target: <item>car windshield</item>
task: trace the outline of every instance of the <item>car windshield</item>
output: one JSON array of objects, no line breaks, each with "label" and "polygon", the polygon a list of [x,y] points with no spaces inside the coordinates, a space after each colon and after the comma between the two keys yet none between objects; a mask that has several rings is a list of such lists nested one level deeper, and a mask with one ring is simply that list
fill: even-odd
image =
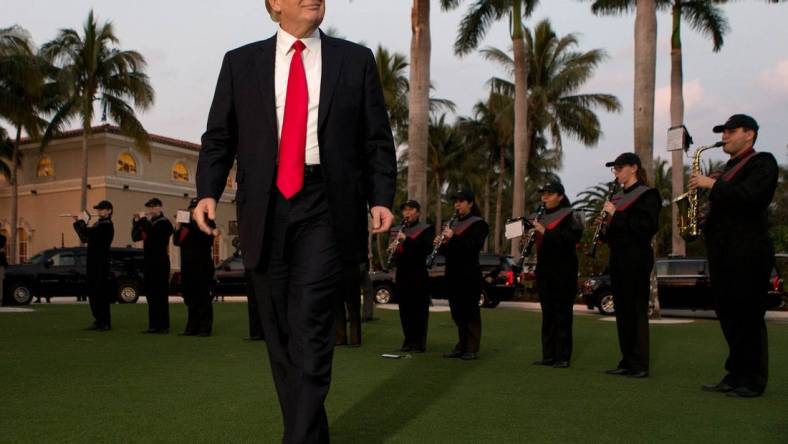
[{"label": "car windshield", "polygon": [[43,258],[43,254],[42,253],[38,253],[40,254],[35,255],[27,260],[26,263],[31,264],[37,264],[41,262]]}]

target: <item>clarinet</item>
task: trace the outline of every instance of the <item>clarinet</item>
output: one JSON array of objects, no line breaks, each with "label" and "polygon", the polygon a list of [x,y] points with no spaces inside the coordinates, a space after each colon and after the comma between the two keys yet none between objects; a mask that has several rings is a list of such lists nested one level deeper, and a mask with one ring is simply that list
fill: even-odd
[{"label": "clarinet", "polygon": [[[531,229],[528,234],[527,240],[524,241],[520,256],[517,263],[517,268],[522,269],[526,258],[530,256],[532,248],[536,240],[535,229]],[[545,210],[544,204],[540,204],[536,212],[534,220],[536,221],[541,218]]]},{"label": "clarinet", "polygon": [[[432,251],[428,257],[426,263],[428,268],[431,268],[434,263],[437,254],[440,247],[445,239],[445,235],[444,235],[442,230],[437,242],[434,246]],[[447,224],[450,229],[453,228],[459,216],[459,212],[455,210],[455,212]]]},{"label": "clarinet", "polygon": [[[603,203],[603,208],[600,213],[600,222],[597,226],[592,239],[590,247],[585,253],[589,258],[595,258],[596,250],[601,235],[605,230],[607,226],[609,215],[604,209],[604,202]],[[605,201],[609,201],[616,190],[617,181],[609,182],[609,190],[607,195]]]},{"label": "clarinet", "polygon": [[[401,242],[398,237],[390,248],[390,251],[385,264],[384,270],[389,270],[392,263],[396,254],[397,249]],[[398,233],[403,231],[407,224],[407,219],[403,219],[399,229]]]}]

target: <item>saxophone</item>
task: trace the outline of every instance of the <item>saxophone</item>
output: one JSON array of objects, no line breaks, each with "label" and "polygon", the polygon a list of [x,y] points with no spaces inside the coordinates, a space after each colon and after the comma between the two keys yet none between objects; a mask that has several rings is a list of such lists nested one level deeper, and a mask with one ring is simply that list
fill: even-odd
[{"label": "saxophone", "polygon": [[[682,237],[687,241],[692,241],[698,238],[701,233],[701,229],[699,225],[700,206],[699,199],[699,190],[697,189],[690,190],[674,199],[673,201],[678,207],[678,214],[677,227]],[[719,141],[714,144],[705,146],[698,147],[694,152],[691,167],[690,175],[701,173],[701,154],[706,150],[723,146],[725,142]]]}]

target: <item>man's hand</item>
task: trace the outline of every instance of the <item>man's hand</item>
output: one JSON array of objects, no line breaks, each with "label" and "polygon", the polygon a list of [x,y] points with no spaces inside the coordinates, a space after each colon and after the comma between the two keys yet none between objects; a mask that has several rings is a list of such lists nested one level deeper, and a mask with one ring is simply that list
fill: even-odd
[{"label": "man's hand", "polygon": [[[374,206],[370,210],[372,225],[372,233],[379,233],[388,232],[394,220],[394,216],[388,208],[381,206]],[[200,201],[201,204],[204,201]]]},{"label": "man's hand", "polygon": [[702,188],[711,189],[717,181],[710,177],[704,176],[697,173],[693,173],[690,179],[689,186],[690,190],[693,190],[697,188]]},{"label": "man's hand", "polygon": [[201,231],[210,235],[215,235],[216,230],[208,225],[207,220],[215,220],[216,216],[215,212],[216,210],[216,200],[212,198],[203,198],[198,203],[194,210],[194,219]]}]

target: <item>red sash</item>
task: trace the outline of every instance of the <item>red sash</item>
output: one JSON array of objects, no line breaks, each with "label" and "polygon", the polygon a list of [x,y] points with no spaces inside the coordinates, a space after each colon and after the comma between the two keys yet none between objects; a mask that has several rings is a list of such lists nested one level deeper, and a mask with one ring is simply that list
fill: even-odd
[{"label": "red sash", "polygon": [[640,185],[631,191],[626,193],[620,192],[615,195],[611,198],[611,202],[615,205],[617,211],[623,211],[625,210],[637,201],[637,199],[650,189],[650,187],[644,185]]},{"label": "red sash", "polygon": [[549,214],[545,214],[539,221],[545,228],[547,232],[548,231],[555,229],[566,217],[572,213],[572,209],[570,207],[566,207]]},{"label": "red sash", "polygon": [[429,226],[428,224],[424,223],[419,223],[409,227],[405,227],[402,231],[407,237],[413,240],[419,237]]},{"label": "red sash", "polygon": [[730,182],[733,178],[753,156],[758,153],[754,149],[750,149],[750,152],[743,157],[741,159],[738,163],[729,170],[721,175],[720,178],[726,182]]},{"label": "red sash", "polygon": [[456,223],[453,229],[452,229],[455,235],[460,235],[469,227],[475,222],[483,220],[481,217],[475,216],[471,216],[466,219]]}]

